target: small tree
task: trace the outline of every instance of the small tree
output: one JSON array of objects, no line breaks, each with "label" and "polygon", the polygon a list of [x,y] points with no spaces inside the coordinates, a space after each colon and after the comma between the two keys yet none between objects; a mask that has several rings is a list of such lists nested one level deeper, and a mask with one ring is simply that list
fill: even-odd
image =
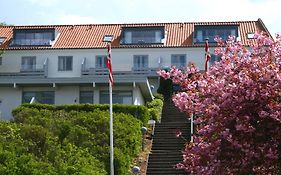
[{"label": "small tree", "polygon": [[182,72],[174,67],[169,72],[161,71],[158,73],[164,78],[171,78],[173,82],[181,85],[185,92],[180,92],[173,96],[173,100],[176,106],[182,110],[196,115],[197,133],[194,137],[194,142],[187,145],[184,151],[184,157],[183,162],[179,163],[177,167],[191,173],[208,175],[213,174],[280,174],[281,164],[281,69],[281,36],[277,34],[276,41],[271,40],[266,33],[260,33],[255,36],[254,44],[248,49],[243,46],[240,42],[235,42],[233,37],[229,37],[228,41],[224,42],[219,38],[216,39],[219,47],[215,49],[215,53],[221,56],[221,61],[217,62],[211,67],[209,72],[203,73],[195,73],[199,71],[193,65]]}]

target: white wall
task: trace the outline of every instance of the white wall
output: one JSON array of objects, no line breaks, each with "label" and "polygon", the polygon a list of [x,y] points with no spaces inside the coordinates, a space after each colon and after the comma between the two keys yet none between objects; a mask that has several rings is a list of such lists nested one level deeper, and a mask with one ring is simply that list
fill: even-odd
[{"label": "white wall", "polygon": [[[40,50],[18,51],[7,51],[2,55],[3,59],[3,64],[0,68],[0,72],[20,72],[21,58],[23,56],[36,56],[37,67],[40,68],[43,66],[44,61],[48,58],[48,77],[79,77],[81,73],[81,64],[84,58],[86,58],[86,68],[95,67],[95,60],[97,55],[106,55],[106,49],[74,49],[70,50],[64,49],[66,50]],[[171,54],[186,54],[186,63],[193,62],[201,69],[204,69],[204,48],[199,48],[193,47],[195,48],[129,48],[122,48],[112,49],[112,59],[113,71],[130,71],[133,66],[133,55],[149,55],[149,67],[153,67],[155,68],[159,66],[159,58],[161,58],[161,62],[162,66],[167,67],[171,67]],[[58,71],[58,56],[73,56],[73,71]]]},{"label": "white wall", "polygon": [[21,104],[22,98],[22,93],[21,89],[9,87],[0,87],[0,99],[1,103],[0,104],[0,108],[1,114],[0,119],[7,120],[11,119],[12,117],[11,111],[19,105]]}]

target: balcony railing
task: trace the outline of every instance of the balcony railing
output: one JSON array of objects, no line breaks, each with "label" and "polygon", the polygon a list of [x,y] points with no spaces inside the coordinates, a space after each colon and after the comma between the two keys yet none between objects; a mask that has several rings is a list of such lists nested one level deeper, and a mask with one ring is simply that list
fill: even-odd
[{"label": "balcony railing", "polygon": [[[161,68],[151,68],[147,67],[141,68],[134,68],[134,66],[131,70],[125,71],[113,71],[113,74],[116,75],[139,75],[154,76],[158,76],[156,72]],[[108,69],[106,68],[102,68],[88,67],[90,66],[86,64],[86,58],[84,58],[81,64],[81,76],[87,76],[92,75],[90,76],[99,75],[108,75]]]},{"label": "balcony railing", "polygon": [[0,76],[42,76],[47,77],[48,73],[48,57],[44,62],[43,64],[29,65],[21,65],[20,69],[19,71],[15,71],[11,72],[11,70],[13,70],[15,66],[13,65],[2,65],[0,71]]},{"label": "balcony railing", "polygon": [[[113,74],[116,75],[142,75],[153,76],[157,76],[157,72],[158,68],[154,68],[136,69],[132,68],[132,70],[130,71],[113,71]],[[81,71],[81,76],[98,75],[108,75],[108,69],[106,68],[88,68],[90,69],[85,69]]]}]

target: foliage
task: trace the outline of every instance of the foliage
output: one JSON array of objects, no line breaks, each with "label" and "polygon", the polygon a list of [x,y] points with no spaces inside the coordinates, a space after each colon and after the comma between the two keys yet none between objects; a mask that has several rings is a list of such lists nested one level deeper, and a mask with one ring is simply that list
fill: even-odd
[{"label": "foliage", "polygon": [[89,153],[87,149],[80,149],[74,145],[69,143],[62,147],[58,142],[57,138],[50,132],[46,129],[40,126],[36,125],[9,123],[1,122],[0,125],[0,166],[0,174],[15,175],[21,174],[24,175],[30,175],[35,174],[41,175],[48,174],[52,175],[84,174],[94,174],[98,175],[105,174],[104,165]]},{"label": "foliage", "polygon": [[[73,111],[80,111],[91,112],[96,110],[107,111],[109,110],[109,105],[107,104],[78,104],[58,105],[38,104],[29,104],[27,103],[22,105],[18,108],[13,111],[13,115],[15,116],[15,120],[18,121],[18,120],[22,120],[20,115],[16,114],[23,109],[27,112],[31,109],[27,109],[29,108],[34,108],[38,109],[37,113],[38,112],[42,110],[57,111],[63,110],[68,112]],[[114,112],[119,113],[129,114],[142,121],[144,125],[148,122],[149,118],[149,112],[147,108],[145,106],[141,105],[135,105],[117,104],[113,104],[113,108]],[[37,112],[35,111],[31,110],[33,111],[31,112]]]},{"label": "foliage", "polygon": [[173,98],[174,102],[181,110],[196,114],[197,133],[194,137],[194,143],[190,143],[185,149],[183,162],[178,164],[178,168],[184,169],[188,172],[207,175],[212,174],[280,174],[281,150],[281,72],[281,36],[277,34],[276,41],[272,41],[265,33],[260,33],[255,36],[255,43],[249,50],[242,46],[241,42],[235,42],[233,37],[229,37],[229,40],[225,42],[218,38],[217,39],[219,47],[215,49],[215,53],[221,57],[221,61],[217,62],[211,67],[209,72],[199,74],[194,66],[192,66],[183,71],[173,68],[170,72],[160,71],[160,75],[165,78],[171,78],[173,82],[181,85],[184,92],[176,94]]},{"label": "foliage", "polygon": [[148,101],[146,105],[147,107],[151,117],[151,119],[155,120],[156,122],[160,122],[161,118],[162,111],[163,105],[163,100],[159,99],[154,99],[153,101],[149,102]]},{"label": "foliage", "polygon": [[163,101],[164,101],[164,96],[162,94],[156,93],[157,94],[153,94],[153,95],[155,99],[159,99]]},{"label": "foliage", "polygon": [[[108,111],[102,111],[97,109],[93,111],[89,110],[94,107],[90,105],[77,105],[73,106],[69,105],[56,107],[52,105],[28,105],[26,104],[19,107],[13,111],[14,117],[14,122],[25,125],[34,125],[34,132],[28,132],[26,139],[32,139],[35,143],[32,148],[37,145],[37,149],[32,149],[31,153],[38,157],[49,158],[51,162],[62,161],[59,157],[66,158],[65,162],[75,163],[76,167],[74,167],[70,164],[63,165],[59,164],[55,166],[59,168],[59,174],[63,174],[63,172],[70,172],[67,174],[77,174],[78,169],[81,172],[85,171],[86,172],[81,174],[95,174],[82,162],[87,161],[82,156],[83,160],[74,159],[76,153],[80,155],[89,155],[89,159],[93,159],[92,163],[96,161],[104,166],[106,171],[109,172],[109,115]],[[115,174],[128,174],[128,169],[133,158],[139,153],[141,145],[141,134],[140,129],[142,125],[142,122],[131,115],[120,113],[114,113],[114,139],[115,161]],[[46,133],[50,133],[56,140],[55,145],[62,148],[66,149],[63,153],[58,153],[53,149],[49,149],[44,144]],[[65,157],[70,155],[69,151],[74,150],[73,157]],[[41,128],[42,133],[39,133],[39,128]],[[100,172],[104,172],[102,167]],[[72,109],[81,109],[76,111]],[[33,135],[28,134],[33,133]]]}]

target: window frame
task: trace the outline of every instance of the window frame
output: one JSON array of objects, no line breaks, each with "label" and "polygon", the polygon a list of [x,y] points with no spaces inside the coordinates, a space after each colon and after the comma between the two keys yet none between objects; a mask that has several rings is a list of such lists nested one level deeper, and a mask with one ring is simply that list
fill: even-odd
[{"label": "window frame", "polygon": [[[131,90],[117,90],[112,92],[112,102],[115,104],[133,104],[133,91]],[[107,91],[100,91],[100,96],[99,94],[100,98],[100,104],[109,104],[109,92]],[[124,97],[128,97],[130,101],[130,103],[122,103],[124,102],[120,103],[117,101],[119,101],[122,96],[122,100],[124,100]],[[121,96],[119,95],[123,93],[129,93],[129,95]],[[101,96],[104,95],[104,97]]]},{"label": "window frame", "polygon": [[133,69],[145,69],[149,68],[149,55],[134,55],[133,58]]},{"label": "window frame", "polygon": [[[171,57],[171,66],[175,66],[179,69],[183,68],[181,67],[186,67],[187,63],[186,57],[187,59],[186,54],[172,54]],[[183,57],[184,61],[182,65],[181,62],[182,61],[180,61],[176,63],[177,64],[173,63],[174,58],[173,60],[173,57],[179,57],[179,60],[182,60],[180,58],[182,55],[184,58]]]},{"label": "window frame", "polygon": [[[35,71],[36,69],[36,56],[22,56],[21,59],[21,71]],[[26,63],[33,63],[31,64],[22,64],[24,63],[28,62]]]},{"label": "window frame", "polygon": [[[93,104],[94,102],[94,92],[92,91],[80,91],[79,94],[79,103],[82,104]],[[87,97],[88,99],[87,100],[83,99],[86,101],[81,100],[84,98],[82,97],[86,97],[81,95],[84,93],[90,93],[91,94],[90,98],[88,95]],[[86,102],[89,98],[91,101],[92,102]]]},{"label": "window frame", "polygon": [[[107,56],[105,55],[97,55],[95,58],[95,67],[98,69],[107,69],[106,62],[107,64]],[[103,59],[104,60],[99,60],[99,59]]]},{"label": "window frame", "polygon": [[[33,96],[34,98],[35,96],[35,100],[42,104],[54,104],[55,102],[55,92],[53,91],[23,91],[22,94],[22,103],[29,103]],[[26,94],[29,93],[31,94],[34,93],[34,95],[29,95],[30,99],[26,100],[25,98],[25,94]],[[51,102],[49,103],[44,100],[50,100]],[[26,97],[28,97],[27,95]],[[42,98],[43,96],[43,100]]]},{"label": "window frame", "polygon": [[54,28],[44,28],[42,29],[14,29],[13,32],[13,41],[11,45],[12,47],[29,46],[51,46],[51,45],[50,41],[54,41],[56,33]]},{"label": "window frame", "polygon": [[[211,44],[216,43],[216,42],[213,37],[218,36],[222,38],[223,40],[227,40],[229,35],[226,34],[229,33],[232,35],[232,29],[235,33],[235,40],[239,35],[239,29],[238,31],[239,25],[195,25],[194,28],[193,39],[193,43],[196,44],[203,44],[205,43],[205,39],[208,38],[209,40],[207,41]],[[214,33],[211,37],[208,33],[208,35],[203,33],[205,32],[206,33],[214,32]],[[198,38],[198,32],[201,31],[201,36],[199,40]],[[219,35],[218,32],[224,32],[224,36]]]},{"label": "window frame", "polygon": [[[164,26],[139,26],[137,27],[123,27],[122,29],[120,45],[143,45],[160,44],[164,44],[161,40],[165,38],[165,31]],[[131,41],[129,42],[127,41],[126,36],[127,32],[131,32]],[[154,36],[155,37],[148,37],[149,33],[149,32],[153,32]],[[138,38],[140,39],[138,41],[134,41]],[[161,32],[157,34],[157,32]],[[136,36],[139,35],[138,37]]]},{"label": "window frame", "polygon": [[[68,71],[73,71],[73,56],[58,56],[58,70],[59,72]],[[71,59],[71,67],[70,69],[66,67],[68,66],[67,63],[68,65],[67,60],[70,59]],[[61,61],[60,61],[62,58],[62,64],[64,65],[60,66]]]}]

